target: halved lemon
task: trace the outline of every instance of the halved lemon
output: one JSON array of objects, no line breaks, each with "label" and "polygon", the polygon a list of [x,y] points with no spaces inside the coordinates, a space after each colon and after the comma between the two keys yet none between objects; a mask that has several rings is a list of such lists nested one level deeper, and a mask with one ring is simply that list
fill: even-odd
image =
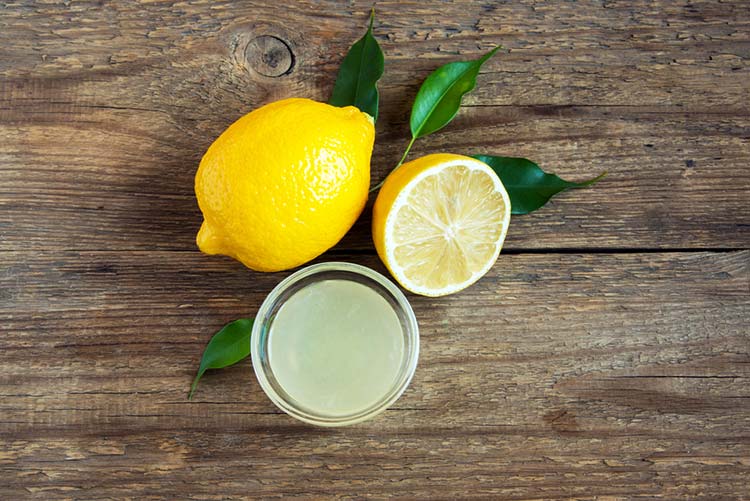
[{"label": "halved lemon", "polygon": [[488,272],[497,259],[506,235],[511,213],[510,199],[501,181],[491,168],[479,160],[455,154],[431,154],[401,165],[388,177],[380,191],[373,209],[373,238],[378,254],[395,279],[408,291],[427,296],[441,296],[457,292],[471,285]]}]

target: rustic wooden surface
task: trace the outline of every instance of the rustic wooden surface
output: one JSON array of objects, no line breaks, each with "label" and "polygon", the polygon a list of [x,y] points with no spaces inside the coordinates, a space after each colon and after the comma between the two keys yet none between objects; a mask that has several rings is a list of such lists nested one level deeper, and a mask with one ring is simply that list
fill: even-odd
[{"label": "rustic wooden surface", "polygon": [[[228,259],[200,255],[193,242],[201,218],[191,188],[196,165],[206,147],[231,121],[265,102],[294,95],[326,100],[343,53],[363,31],[370,2],[15,2],[0,4],[0,499],[215,499],[271,497],[539,498],[749,499],[750,484],[750,4],[744,1],[630,1],[587,2],[377,2],[375,33],[387,56],[372,178],[379,181],[398,158],[407,140],[408,107],[422,79],[441,63],[476,56],[497,43],[510,49],[487,63],[457,120],[443,131],[416,143],[414,155],[440,151],[526,156],[574,181],[608,170],[609,176],[594,188],[565,194],[535,214],[513,218],[504,254],[486,278],[461,294],[437,300],[410,296],[421,327],[422,352],[415,380],[395,406],[371,422],[336,430],[313,429],[278,412],[256,384],[249,361],[205,377],[193,403],[184,398],[203,347],[217,327],[239,316],[251,316],[270,289],[289,273],[257,274]],[[348,260],[384,271],[371,247],[367,213],[347,237],[320,260]]]}]

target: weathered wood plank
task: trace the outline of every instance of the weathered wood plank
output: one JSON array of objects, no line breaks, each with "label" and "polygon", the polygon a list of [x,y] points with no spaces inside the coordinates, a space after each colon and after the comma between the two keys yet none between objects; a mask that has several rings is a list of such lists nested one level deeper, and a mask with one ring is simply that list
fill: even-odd
[{"label": "weathered wood plank", "polygon": [[[503,42],[511,51],[489,61],[458,120],[444,131],[417,143],[414,155],[435,151],[482,152],[531,157],[550,170],[577,180],[608,170],[611,175],[594,189],[567,194],[542,212],[513,221],[507,245],[509,249],[568,248],[746,248],[750,239],[750,110],[747,99],[750,76],[750,6],[745,2],[562,2],[549,6],[466,2],[450,5],[379,5],[377,34],[387,55],[386,74],[381,85],[383,103],[372,178],[381,179],[398,158],[406,142],[408,106],[422,78],[441,63],[474,55]],[[173,8],[166,4],[126,4],[109,7],[22,4],[2,10],[0,82],[0,249],[191,249],[200,218],[192,193],[192,177],[200,156],[214,137],[238,116],[270,100],[295,95],[326,99],[341,55],[361,30],[369,5],[355,3],[344,9],[336,2],[298,3],[295,9],[258,2],[213,2]],[[292,72],[273,79],[256,72],[257,54],[246,54],[252,38],[273,35],[287,42],[295,56]],[[340,248],[370,248],[367,214]]]},{"label": "weathered wood plank", "polygon": [[[374,421],[344,430],[320,430],[301,425],[277,411],[255,383],[249,362],[205,377],[193,404],[184,397],[204,343],[223,322],[253,313],[266,293],[286,274],[250,273],[234,262],[185,252],[78,252],[0,253],[0,321],[0,469],[8,495],[108,496],[227,497],[270,495],[397,495],[429,498],[463,496],[520,498],[551,497],[633,496],[714,498],[742,494],[750,468],[750,332],[750,251],[737,252],[572,255],[558,254],[503,256],[487,277],[463,293],[438,300],[410,296],[422,330],[422,353],[415,381],[395,406]],[[339,256],[383,271],[375,256]]]},{"label": "weathered wood plank", "polygon": [[[750,6],[744,1],[591,1],[517,4],[466,0],[445,4],[378,4],[375,34],[383,46],[389,63],[382,87],[391,93],[416,88],[419,79],[441,62],[501,43],[512,51],[489,64],[485,82],[468,101],[495,104],[691,105],[705,109],[712,107],[749,109],[745,96],[750,44]],[[190,108],[199,116],[211,105],[215,119],[266,94],[305,91],[325,100],[341,56],[364,29],[371,4],[356,1],[345,7],[335,0],[295,2],[294,6],[270,4],[264,1],[224,2],[193,3],[177,9],[168,3],[129,3],[106,9],[83,2],[56,5],[28,3],[7,6],[3,13],[4,57],[0,64],[4,76],[34,83],[38,91],[79,83],[94,91],[80,97],[118,97],[134,106],[201,103],[205,109]],[[263,78],[247,67],[244,48],[257,35],[277,35],[286,41],[295,55],[295,70],[283,78]],[[132,78],[134,92],[105,93],[97,89],[111,77]],[[508,84],[521,80],[520,85],[492,86],[487,81]]]},{"label": "weathered wood plank", "polygon": [[399,497],[412,498],[593,499],[600,497],[662,499],[742,499],[746,493],[747,449],[698,438],[638,437],[633,442],[652,444],[639,451],[630,445],[633,440],[624,438],[611,443],[621,447],[616,456],[601,450],[601,440],[566,436],[529,438],[506,430],[481,430],[470,433],[437,434],[400,432],[378,434],[320,431],[304,433],[294,427],[277,429],[261,426],[251,429],[231,426],[214,433],[175,430],[167,434],[136,432],[129,436],[83,437],[74,442],[54,438],[32,443],[22,439],[14,441],[7,449],[9,458],[26,466],[23,478],[8,466],[8,492],[27,499],[31,493],[41,497],[76,497],[232,499],[254,497],[332,497],[332,493],[342,497]]},{"label": "weathered wood plank", "polygon": [[[526,155],[572,179],[582,179],[607,169],[610,175],[594,188],[567,193],[535,214],[513,218],[506,249],[561,248],[719,248],[748,247],[750,240],[750,149],[739,135],[750,133],[750,118],[716,117],[685,113],[665,113],[587,107],[561,110],[560,115],[524,122],[516,108],[478,108],[475,116],[458,119],[468,126],[451,136],[452,151],[476,153],[488,150],[499,154]],[[3,227],[0,248],[144,249],[172,249],[195,250],[194,237],[201,220],[192,188],[198,151],[183,144],[170,144],[159,138],[143,138],[145,132],[120,122],[107,110],[87,128],[56,126],[6,128],[0,170],[0,223]],[[368,208],[360,221],[339,248],[371,248]],[[476,142],[472,120],[481,120],[483,129],[516,139],[494,148]],[[105,123],[117,123],[131,132],[110,130]],[[418,145],[416,155],[430,150]],[[9,144],[16,144],[15,152],[7,153]],[[568,157],[565,166],[556,158]]]}]

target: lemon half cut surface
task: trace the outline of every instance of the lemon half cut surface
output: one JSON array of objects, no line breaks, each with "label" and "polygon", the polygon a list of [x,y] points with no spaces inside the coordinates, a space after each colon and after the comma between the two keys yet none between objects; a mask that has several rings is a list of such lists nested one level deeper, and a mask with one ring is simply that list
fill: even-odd
[{"label": "lemon half cut surface", "polygon": [[395,279],[408,291],[427,296],[441,296],[457,292],[471,285],[488,272],[497,259],[506,235],[511,213],[510,199],[501,181],[491,168],[479,160],[455,154],[432,154],[414,160],[399,167],[389,176],[381,189],[373,209],[373,238],[378,254]]}]

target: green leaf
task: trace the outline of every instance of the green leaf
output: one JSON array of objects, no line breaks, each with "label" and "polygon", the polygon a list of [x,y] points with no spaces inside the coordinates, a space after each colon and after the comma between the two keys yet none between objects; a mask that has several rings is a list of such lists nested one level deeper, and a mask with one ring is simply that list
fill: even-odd
[{"label": "green leaf", "polygon": [[606,172],[592,179],[580,183],[565,181],[556,175],[546,173],[536,164],[525,158],[504,157],[484,155],[474,155],[474,157],[490,166],[500,178],[509,195],[511,203],[511,213],[516,215],[527,214],[543,206],[554,195],[568,189],[586,187],[596,182],[605,176]]},{"label": "green leaf", "polygon": [[223,368],[234,364],[247,357],[250,353],[250,340],[253,321],[249,319],[238,319],[226,325],[214,335],[205,348],[197,374],[191,386],[188,399],[192,398],[200,379],[207,370]]},{"label": "green leaf", "polygon": [[449,123],[457,114],[463,96],[474,88],[476,84],[476,78],[482,65],[502,47],[498,46],[477,60],[449,63],[439,68],[429,75],[420,88],[413,104],[410,121],[411,134],[413,138],[423,137],[440,129]]},{"label": "green leaf", "polygon": [[365,35],[352,46],[342,62],[329,104],[340,107],[352,105],[371,116],[377,121],[378,113],[379,95],[376,85],[384,70],[384,55],[378,43],[371,33],[374,19],[374,8],[370,17],[369,27]]}]

